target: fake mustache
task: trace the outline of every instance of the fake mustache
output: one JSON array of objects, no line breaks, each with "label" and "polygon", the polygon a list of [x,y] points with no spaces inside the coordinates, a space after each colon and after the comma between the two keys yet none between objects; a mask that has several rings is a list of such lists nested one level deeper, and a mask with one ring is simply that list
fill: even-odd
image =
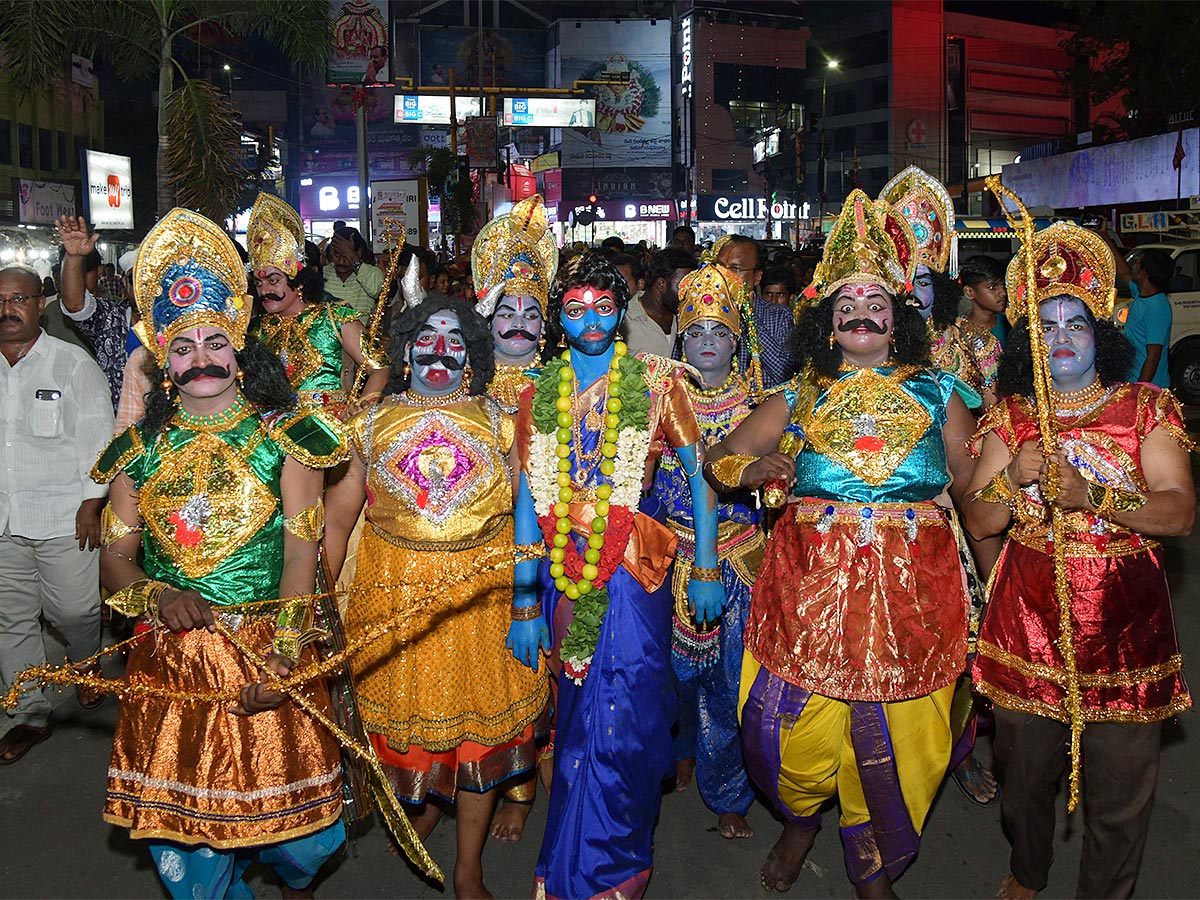
[{"label": "fake mustache", "polygon": [[838,330],[844,333],[853,331],[859,327],[864,327],[873,333],[881,335],[887,333],[887,328],[871,319],[865,318],[860,318],[856,319],[848,320],[838,326]]},{"label": "fake mustache", "polygon": [[213,364],[205,367],[197,367],[190,369],[183,373],[174,377],[174,382],[178,385],[185,385],[198,377],[205,376],[222,379],[230,377],[230,369]]},{"label": "fake mustache", "polygon": [[534,342],[538,339],[530,332],[519,328],[515,328],[500,334],[500,339],[508,340],[519,337],[530,342]]},{"label": "fake mustache", "polygon": [[282,294],[277,294],[270,293],[266,294],[258,294],[261,301],[268,302],[280,302],[284,299]]},{"label": "fake mustache", "polygon": [[430,368],[438,364],[448,371],[457,371],[465,368],[465,361],[449,356],[444,356],[436,354],[418,354],[413,357],[414,363]]}]

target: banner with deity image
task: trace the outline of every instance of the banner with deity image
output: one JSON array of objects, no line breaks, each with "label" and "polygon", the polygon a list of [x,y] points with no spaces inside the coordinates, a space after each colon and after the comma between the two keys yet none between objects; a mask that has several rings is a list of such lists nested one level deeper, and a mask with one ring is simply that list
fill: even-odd
[{"label": "banner with deity image", "polygon": [[454,69],[457,88],[462,89],[481,86],[539,87],[545,84],[545,32],[514,29],[487,29],[481,34],[476,28],[423,26],[420,30],[420,86],[444,86],[448,84],[450,70]]},{"label": "banner with deity image", "polygon": [[326,68],[326,82],[331,85],[348,84],[386,84],[391,82],[391,59],[387,0],[331,0],[332,12],[332,45]]},{"label": "banner with deity image", "polygon": [[672,138],[671,117],[671,80],[672,62],[669,23],[640,20],[561,20],[558,27],[558,85],[570,89],[576,80],[613,82],[609,84],[582,86],[596,102],[596,119],[593,127],[563,129],[562,147],[563,167],[614,168],[630,166],[670,166]]}]

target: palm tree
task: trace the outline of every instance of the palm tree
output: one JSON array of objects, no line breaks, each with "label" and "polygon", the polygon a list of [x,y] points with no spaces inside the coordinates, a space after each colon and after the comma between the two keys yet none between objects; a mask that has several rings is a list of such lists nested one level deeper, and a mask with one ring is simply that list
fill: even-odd
[{"label": "palm tree", "polygon": [[327,0],[0,0],[0,41],[10,82],[16,91],[32,92],[46,89],[64,75],[70,53],[101,57],[113,65],[119,77],[128,81],[158,74],[157,207],[160,216],[177,204],[191,207],[219,220],[233,213],[244,178],[238,167],[241,128],[230,99],[212,84],[189,75],[176,55],[177,45],[192,28],[221,27],[238,36],[258,35],[277,45],[303,70],[323,66],[330,46],[330,5]]}]

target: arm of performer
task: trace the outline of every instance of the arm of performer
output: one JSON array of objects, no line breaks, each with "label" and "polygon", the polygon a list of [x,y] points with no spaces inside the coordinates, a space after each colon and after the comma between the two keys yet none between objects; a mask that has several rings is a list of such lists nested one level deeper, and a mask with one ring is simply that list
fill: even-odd
[{"label": "arm of performer", "polygon": [[1189,535],[1194,525],[1196,514],[1196,499],[1188,452],[1161,426],[1151,431],[1143,441],[1141,452],[1141,465],[1149,489],[1145,494],[1107,488],[1087,480],[1059,452],[1060,486],[1057,504],[1064,509],[1098,513],[1103,518],[1135,533],[1156,537]]},{"label": "arm of performer", "polygon": [[107,538],[101,557],[101,582],[114,595],[108,599],[110,606],[128,615],[138,615],[145,612],[157,617],[172,633],[201,628],[216,631],[211,606],[195,591],[177,589],[161,582],[152,581],[136,561],[142,535],[139,519],[137,490],[128,476],[122,472],[112,483],[109,492],[109,515],[115,517],[116,523],[110,521],[102,541]]},{"label": "arm of performer", "polygon": [[505,644],[518,661],[537,671],[541,649],[549,652],[551,648],[548,625],[537,594],[537,576],[541,557],[545,551],[544,539],[537,518],[533,499],[524,473],[520,468],[514,444],[511,467],[517,473],[515,489],[515,524],[514,541],[518,549],[537,546],[539,552],[518,552],[519,559],[514,570],[513,618]]},{"label": "arm of performer", "polygon": [[338,577],[345,562],[349,537],[357,522],[366,498],[366,470],[362,460],[352,444],[349,460],[348,471],[328,488],[325,495],[325,554],[333,577]]},{"label": "arm of performer", "polygon": [[959,395],[955,392],[947,405],[947,418],[942,430],[949,472],[952,478],[949,492],[955,504],[961,508],[969,484],[974,473],[975,465],[968,448],[976,426],[976,422]]},{"label": "arm of performer", "polygon": [[[778,450],[779,442],[788,423],[790,413],[788,403],[783,394],[779,393],[770,397],[759,406],[725,439],[707,451],[704,467],[704,473],[710,486],[721,494],[740,488],[755,489],[772,480],[779,480],[789,487],[795,482],[795,461]],[[722,460],[729,460],[721,466],[715,465]]]},{"label": "arm of performer", "polygon": [[[357,403],[348,403],[346,419],[367,406],[379,401],[390,377],[390,370],[386,368],[372,369],[365,382],[362,394]],[[361,341],[365,329],[362,321],[356,320],[342,324],[340,335],[343,348],[347,355],[359,366],[365,365],[361,347]]]},{"label": "arm of performer", "polygon": [[699,443],[675,449],[690,486],[695,530],[695,560],[687,590],[691,611],[698,622],[713,622],[720,616],[726,601],[723,585],[720,581],[716,543],[717,531],[716,495],[705,480]]},{"label": "arm of performer", "polygon": [[[279,588],[279,598],[310,597],[315,586],[321,516],[319,508],[324,482],[324,471],[305,466],[290,455],[285,461],[281,477],[281,499],[285,521],[284,534],[283,565]],[[287,699],[284,695],[267,687],[272,676],[286,677],[295,665],[298,648],[285,654],[280,645],[290,647],[299,636],[299,621],[311,621],[311,604],[301,609],[281,612],[276,634],[276,642],[266,661],[266,668],[258,682],[246,684],[242,689],[239,704],[229,710],[238,715],[250,715],[277,707]],[[286,644],[281,637],[283,628],[297,631]],[[307,519],[309,525],[301,526],[297,521]]]},{"label": "arm of performer", "polygon": [[1039,441],[1028,441],[1021,445],[1015,457],[1001,438],[992,431],[984,436],[981,451],[960,502],[966,530],[977,540],[1001,534],[1012,520],[1012,507],[1020,501],[1019,489],[1040,480],[1044,461]]}]

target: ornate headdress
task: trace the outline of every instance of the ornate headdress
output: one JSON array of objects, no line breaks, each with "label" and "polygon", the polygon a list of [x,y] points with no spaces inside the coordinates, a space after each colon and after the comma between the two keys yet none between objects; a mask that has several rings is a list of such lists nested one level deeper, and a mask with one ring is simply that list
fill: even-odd
[{"label": "ornate headdress", "polygon": [[486,318],[491,316],[502,293],[533,296],[545,312],[549,290],[558,265],[558,252],[541,196],[536,194],[516,204],[508,214],[496,217],[481,229],[472,246],[471,262],[476,291],[480,297],[475,309]]},{"label": "ornate headdress", "polygon": [[724,234],[716,239],[708,249],[702,251],[700,258],[702,263],[716,263],[721,252],[724,247],[734,235],[731,234]]},{"label": "ornate headdress", "polygon": [[277,196],[263,192],[257,197],[251,211],[247,228],[248,252],[252,271],[257,272],[268,266],[275,266],[292,279],[305,264],[305,233],[303,223],[298,213],[289,205]]},{"label": "ornate headdress", "polygon": [[846,284],[878,284],[897,297],[911,290],[911,282],[916,263],[913,247],[915,243],[911,226],[887,204],[874,202],[861,190],[856,189],[847,197],[826,241],[821,261],[815,269],[813,283],[804,291],[808,299],[828,297]]},{"label": "ornate headdress", "polygon": [[913,231],[916,262],[944,274],[957,275],[957,244],[953,203],[944,185],[917,166],[909,166],[892,178],[882,189],[879,199],[893,207],[908,223]]},{"label": "ornate headdress", "polygon": [[237,351],[243,349],[251,308],[243,262],[232,241],[218,225],[195,211],[175,207],[153,226],[140,246],[133,271],[133,288],[141,319],[134,328],[138,336],[155,355],[159,365],[165,365],[168,345],[183,330],[216,326],[226,332]]},{"label": "ornate headdress", "polygon": [[1023,244],[1009,265],[1006,274],[1006,286],[1011,299],[1007,314],[1013,324],[1025,315],[1026,273],[1026,254],[1032,254],[1035,281],[1033,288],[1036,303],[1058,295],[1074,296],[1085,303],[1097,319],[1110,319],[1115,299],[1115,263],[1109,246],[1094,232],[1068,222],[1057,222],[1034,234],[1031,244]]},{"label": "ornate headdress", "polygon": [[729,327],[736,337],[741,334],[741,316],[739,310],[744,301],[745,290],[739,278],[732,272],[724,267],[714,264],[707,264],[689,273],[683,278],[679,286],[678,331],[681,333],[694,322],[701,320],[717,321]]}]

